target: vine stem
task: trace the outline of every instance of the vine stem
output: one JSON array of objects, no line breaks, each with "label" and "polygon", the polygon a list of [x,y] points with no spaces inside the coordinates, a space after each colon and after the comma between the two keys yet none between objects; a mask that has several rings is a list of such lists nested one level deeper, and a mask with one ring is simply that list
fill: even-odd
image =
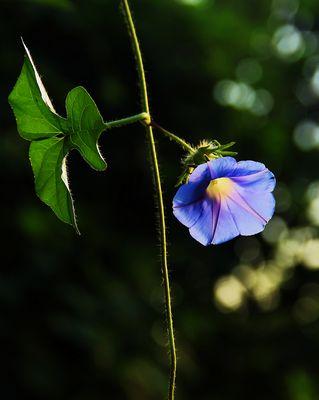
[{"label": "vine stem", "polygon": [[195,152],[195,149],[191,145],[181,138],[169,131],[165,129],[157,123],[150,119],[150,115],[145,112],[138,114],[128,117],[104,123],[106,129],[110,130],[111,129],[120,127],[132,124],[139,122],[146,127],[150,126],[157,129],[158,131],[162,133],[171,140],[176,142],[178,144],[185,150],[191,153]]},{"label": "vine stem", "polygon": [[158,130],[166,136],[171,140],[175,141],[178,144],[185,150],[191,153],[195,152],[195,149],[188,143],[187,142],[176,135],[165,129],[154,121],[152,120],[150,124],[152,126]]},{"label": "vine stem", "polygon": [[151,122],[150,111],[147,86],[143,61],[139,43],[128,0],[121,0],[131,42],[137,66],[141,95],[141,104],[144,112],[148,114],[150,120],[144,120],[145,127],[150,147],[150,152],[153,171],[155,184],[155,189],[157,197],[159,210],[159,218],[161,245],[161,259],[166,310],[167,327],[169,343],[170,359],[170,376],[168,396],[168,400],[174,400],[175,390],[176,370],[177,362],[173,322],[169,275],[168,271],[167,248],[165,213],[162,188],[156,147]]}]

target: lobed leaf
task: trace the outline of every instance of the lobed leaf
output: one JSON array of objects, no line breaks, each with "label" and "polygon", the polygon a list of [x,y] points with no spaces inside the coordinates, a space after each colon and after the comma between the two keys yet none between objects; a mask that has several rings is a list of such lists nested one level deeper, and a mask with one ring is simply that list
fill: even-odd
[{"label": "lobed leaf", "polygon": [[72,225],[77,229],[73,203],[68,183],[66,167],[66,158],[70,150],[77,149],[86,161],[97,170],[102,170],[106,169],[106,164],[99,150],[97,143],[101,133],[107,128],[94,101],[83,87],[77,87],[70,91],[66,99],[67,120],[63,118],[56,113],[35,66],[28,48],[23,43],[26,53],[23,67],[17,82],[9,97],[9,102],[16,117],[19,134],[25,139],[31,140],[30,151],[30,159],[35,178],[36,193],[43,202],[49,206],[62,221]]},{"label": "lobed leaf", "polygon": [[26,54],[21,73],[16,84],[9,97],[9,102],[16,117],[18,130],[21,136],[27,140],[34,140],[52,137],[62,132],[62,126],[63,118],[57,115],[46,91],[29,52],[25,45]]},{"label": "lobed leaf", "polygon": [[85,160],[96,170],[105,170],[107,166],[99,150],[97,142],[101,134],[106,128],[106,126],[98,109],[94,101],[87,91],[82,87],[76,87],[69,92],[66,101],[67,119],[70,131],[70,139],[75,148],[79,151]]},{"label": "lobed leaf", "polygon": [[60,138],[54,137],[46,139],[32,142],[30,146],[29,156],[35,179],[35,187],[37,195],[43,202],[49,206],[62,221],[71,225],[78,231],[73,203],[69,187],[66,166],[66,159],[71,147],[68,138]]}]

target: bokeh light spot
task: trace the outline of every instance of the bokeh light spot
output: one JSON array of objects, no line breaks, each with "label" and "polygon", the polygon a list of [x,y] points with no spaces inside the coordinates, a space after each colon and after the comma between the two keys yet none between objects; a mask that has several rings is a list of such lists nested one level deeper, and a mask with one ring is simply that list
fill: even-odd
[{"label": "bokeh light spot", "polygon": [[246,83],[229,80],[223,80],[218,82],[214,89],[214,96],[218,103],[224,106],[230,106],[239,110],[246,110],[258,116],[262,116],[269,113],[273,106],[273,99],[270,93],[264,89],[255,90],[252,86]]},{"label": "bokeh light spot", "polygon": [[242,305],[244,301],[245,289],[241,282],[234,276],[230,274],[230,276],[220,278],[216,283],[214,289],[214,296],[215,302],[217,306],[221,311],[225,312],[229,312],[238,310]]},{"label": "bokeh light spot", "polygon": [[303,260],[302,260],[305,266],[309,269],[319,269],[319,239],[314,239],[306,242],[304,246],[303,256]]},{"label": "bokeh light spot", "polygon": [[311,79],[311,86],[312,90],[316,96],[319,96],[319,67],[317,67]]},{"label": "bokeh light spot", "polygon": [[175,0],[178,2],[186,5],[193,6],[197,6],[202,5],[207,2],[205,1],[207,0]]},{"label": "bokeh light spot", "polygon": [[271,244],[273,244],[277,242],[287,231],[287,226],[285,222],[281,217],[275,216],[270,220],[262,234],[264,240]]},{"label": "bokeh light spot", "polygon": [[288,24],[282,26],[275,31],[272,42],[276,52],[278,55],[280,57],[287,60],[291,59],[294,60],[299,59],[303,55],[304,47],[304,43],[302,35],[300,31],[293,25]]},{"label": "bokeh light spot", "polygon": [[300,122],[297,126],[294,131],[294,142],[300,149],[304,151],[308,151],[313,149],[319,147],[319,127],[314,121],[308,120]]}]

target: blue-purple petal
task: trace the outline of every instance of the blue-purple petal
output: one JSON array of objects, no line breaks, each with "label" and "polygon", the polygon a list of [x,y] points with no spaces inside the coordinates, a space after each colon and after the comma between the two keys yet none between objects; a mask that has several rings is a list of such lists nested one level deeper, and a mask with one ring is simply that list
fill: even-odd
[{"label": "blue-purple petal", "polygon": [[267,222],[271,219],[274,213],[275,207],[275,199],[272,193],[268,192],[254,192],[253,194],[244,189],[240,186],[236,185],[235,189],[248,206],[255,211],[259,215]]},{"label": "blue-purple petal", "polygon": [[212,240],[212,244],[220,244],[228,241],[236,237],[240,234],[235,221],[228,207],[227,203],[224,198],[221,202],[220,207],[219,215]]},{"label": "blue-purple petal", "polygon": [[237,163],[232,176],[240,176],[254,174],[263,170],[267,169],[264,164],[259,162],[248,160],[244,161],[241,161],[237,162]]},{"label": "blue-purple petal", "polygon": [[248,192],[272,192],[274,189],[276,184],[276,180],[272,172],[271,173],[268,169],[265,170],[257,173],[245,176],[234,177],[230,178],[230,179],[243,189]]},{"label": "blue-purple petal", "polygon": [[197,202],[185,205],[175,205],[173,209],[173,213],[176,218],[184,225],[189,228],[195,224],[201,215],[203,211],[203,204],[202,200],[197,201]]},{"label": "blue-purple petal", "polygon": [[251,161],[242,161],[237,163],[237,166],[230,177],[231,179],[246,190],[263,192],[264,191],[272,192],[274,189],[276,184],[276,180],[274,174],[265,167],[262,163]]},{"label": "blue-purple petal", "polygon": [[203,206],[202,212],[198,219],[189,229],[191,236],[205,246],[212,244],[220,244],[229,241],[240,234],[234,219],[228,208],[227,204],[224,200],[220,201],[212,201],[211,199],[207,199],[202,202]]},{"label": "blue-purple petal", "polygon": [[[268,193],[264,193],[264,198],[261,194],[258,199],[252,201],[252,197],[248,198],[243,197],[240,193],[234,192],[224,200],[227,202],[230,211],[238,229],[241,235],[247,236],[256,234],[262,231],[274,212],[274,202],[272,194]],[[257,206],[258,201],[262,203]]]},{"label": "blue-purple petal", "polygon": [[[262,163],[251,161],[236,162],[231,156],[210,161],[197,167],[191,175],[188,184],[181,186],[175,196],[173,202],[174,214],[181,223],[188,227],[191,236],[204,245],[223,243],[239,235],[251,235],[261,232],[274,213],[275,201],[272,192],[275,186],[275,177]],[[221,192],[221,197],[210,197],[206,190],[211,180],[219,178],[228,178],[234,183],[232,191],[225,193]]]},{"label": "blue-purple petal", "polygon": [[210,174],[207,163],[200,165],[195,169],[191,175],[188,183],[180,186],[173,200],[173,208],[178,207],[182,205],[190,204],[202,199],[205,194],[206,189],[211,179]]},{"label": "blue-purple petal", "polygon": [[212,201],[206,198],[206,199],[202,201],[202,208],[203,206],[202,212],[200,216],[194,225],[190,227],[189,231],[192,237],[205,246],[211,244],[213,237],[214,225],[216,224],[216,220],[219,210],[219,204]]},{"label": "blue-purple petal", "polygon": [[210,181],[211,179],[210,171],[208,167],[208,163],[204,163],[196,167],[192,173],[189,178],[189,182],[192,183],[192,182],[205,181]]},{"label": "blue-purple petal", "polygon": [[200,182],[194,182],[182,185],[178,190],[173,200],[173,208],[178,207],[183,205],[187,205],[198,201],[198,200],[202,199],[205,194],[205,191],[207,187],[207,183],[202,181],[198,181]]},{"label": "blue-purple petal", "polygon": [[211,180],[223,177],[227,177],[231,175],[237,164],[236,160],[232,157],[225,157],[221,158],[217,158],[219,159],[212,160],[207,163],[210,171],[211,179]]}]

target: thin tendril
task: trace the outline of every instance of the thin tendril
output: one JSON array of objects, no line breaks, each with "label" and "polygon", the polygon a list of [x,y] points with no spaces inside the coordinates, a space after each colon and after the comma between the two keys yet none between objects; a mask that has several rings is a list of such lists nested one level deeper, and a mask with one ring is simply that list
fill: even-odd
[{"label": "thin tendril", "polygon": [[[151,158],[154,176],[155,186],[159,209],[160,234],[161,240],[161,259],[163,279],[165,297],[166,309],[167,328],[169,341],[170,359],[171,363],[169,388],[168,397],[169,400],[174,400],[177,361],[175,343],[173,321],[168,267],[167,256],[167,244],[166,233],[165,214],[160,174],[156,148],[153,132],[150,120],[145,122],[145,127],[149,142]],[[137,36],[129,5],[128,0],[122,0],[123,9],[127,24],[133,50],[136,61],[139,78],[141,97],[141,104],[144,112],[150,115],[147,86],[142,56],[139,43]]]}]

